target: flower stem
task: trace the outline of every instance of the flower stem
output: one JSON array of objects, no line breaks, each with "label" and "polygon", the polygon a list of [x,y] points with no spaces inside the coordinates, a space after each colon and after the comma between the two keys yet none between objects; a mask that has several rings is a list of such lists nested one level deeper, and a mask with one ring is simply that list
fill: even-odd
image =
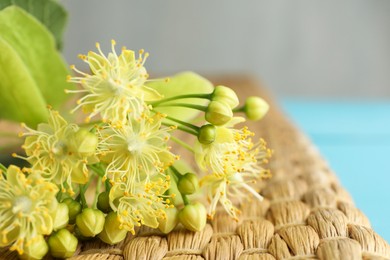
[{"label": "flower stem", "polygon": [[244,112],[245,110],[245,106],[241,106],[243,107],[238,107],[232,110],[234,113],[239,112]]},{"label": "flower stem", "polygon": [[105,188],[106,192],[109,192],[111,188],[111,185],[108,179],[105,181]]},{"label": "flower stem", "polygon": [[188,150],[193,153],[194,153],[194,151],[192,147],[190,145],[183,141],[178,138],[177,138],[173,136],[172,135],[170,139],[176,143],[180,145],[184,148]]},{"label": "flower stem", "polygon": [[88,165],[88,167],[94,171],[98,176],[102,178],[103,177],[105,176],[105,170],[103,169],[101,164],[99,162],[98,164]]},{"label": "flower stem", "polygon": [[1,172],[5,174],[7,171],[7,167],[5,167],[1,162],[0,165],[0,170],[3,171]]},{"label": "flower stem", "polygon": [[166,116],[166,119],[173,121],[180,124],[184,126],[186,126],[195,130],[195,131],[199,131],[200,127],[197,126],[190,123],[185,122],[181,120],[168,116]]},{"label": "flower stem", "polygon": [[193,104],[181,103],[172,103],[170,104],[163,104],[159,106],[162,107],[184,107],[193,109],[201,111],[206,112],[208,107],[206,106],[197,105]]},{"label": "flower stem", "polygon": [[181,193],[182,197],[183,200],[185,206],[186,205],[190,204],[190,202],[187,196],[182,194]]},{"label": "flower stem", "polygon": [[93,208],[97,208],[98,196],[99,196],[102,184],[102,183],[101,179],[103,179],[99,176],[97,181],[95,195],[93,204]]},{"label": "flower stem", "polygon": [[170,166],[170,168],[174,174],[178,181],[182,176],[182,175],[174,166]]},{"label": "flower stem", "polygon": [[185,132],[193,135],[196,136],[198,135],[198,133],[191,129],[186,128],[182,126],[173,125],[171,124],[162,122],[162,125],[169,126],[169,127],[174,126],[178,128],[176,129],[178,129]]},{"label": "flower stem", "polygon": [[87,208],[88,206],[88,204],[85,197],[85,194],[92,181],[94,180],[94,178],[90,178],[90,179],[87,184],[82,185],[81,183],[80,186],[80,193],[79,195],[81,202],[83,208]]},{"label": "flower stem", "polygon": [[211,93],[209,94],[192,94],[180,95],[172,97],[171,97],[154,102],[149,103],[154,107],[158,106],[160,104],[175,100],[191,98],[209,99],[210,99],[212,94]]},{"label": "flower stem", "polygon": [[86,208],[88,207],[87,202],[85,196],[85,190],[86,192],[85,186],[87,185],[80,185],[80,194],[79,194],[81,205],[82,203],[82,208]]}]

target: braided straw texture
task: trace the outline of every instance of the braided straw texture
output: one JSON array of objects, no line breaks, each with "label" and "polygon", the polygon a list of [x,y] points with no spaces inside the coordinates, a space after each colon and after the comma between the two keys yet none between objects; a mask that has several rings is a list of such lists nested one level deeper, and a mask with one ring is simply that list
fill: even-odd
[{"label": "braided straw texture", "polygon": [[[241,205],[242,214],[239,223],[234,221],[221,210],[202,232],[195,233],[187,231],[179,226],[171,234],[165,235],[156,230],[141,227],[134,236],[129,234],[125,241],[115,246],[109,246],[97,240],[84,242],[70,260],[88,259],[93,260],[122,260],[159,259],[170,260],[185,259],[190,260],[213,259],[267,260],[276,259],[390,259],[390,246],[386,241],[373,231],[367,218],[360,210],[355,207],[349,194],[341,187],[337,178],[307,138],[292,125],[278,108],[259,87],[255,81],[244,77],[225,77],[214,82],[235,88],[241,99],[251,95],[260,95],[266,98],[271,106],[270,112],[261,122],[250,123],[249,128],[268,142],[268,146],[275,151],[269,166],[274,176],[269,180],[257,183],[265,200],[261,203],[253,200]],[[15,253],[0,251],[0,259],[16,259]]]}]

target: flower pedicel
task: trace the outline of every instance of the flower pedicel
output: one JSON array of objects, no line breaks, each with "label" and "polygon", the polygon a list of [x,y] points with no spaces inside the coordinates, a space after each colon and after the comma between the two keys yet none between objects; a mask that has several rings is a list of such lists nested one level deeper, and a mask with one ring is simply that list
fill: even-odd
[{"label": "flower pedicel", "polygon": [[[246,120],[233,114],[243,112],[250,119],[261,119],[268,109],[266,101],[252,96],[241,108],[236,93],[226,86],[217,86],[210,92],[192,93],[185,88],[171,88],[168,80],[150,80],[144,65],[148,54],[141,50],[137,59],[134,52],[125,48],[117,55],[113,40],[111,52],[106,56],[97,43],[98,52],[90,52],[79,57],[89,65],[91,73],[85,73],[71,66],[78,75],[68,77],[69,82],[77,83],[81,89],[65,91],[80,96],[72,113],[81,109],[87,115],[85,124],[68,123],[58,112],[49,108],[49,118],[35,129],[23,125],[26,131],[20,135],[26,138],[23,147],[26,155],[13,155],[28,162],[31,166],[21,169],[15,166],[4,167],[0,163],[0,247],[9,246],[24,259],[40,259],[48,252],[57,257],[69,257],[74,254],[78,242],[95,236],[110,244],[120,243],[129,231],[134,234],[136,228],[143,225],[169,233],[179,223],[191,231],[200,231],[206,224],[207,217],[212,218],[219,202],[233,219],[239,219],[239,211],[232,198],[240,201],[250,196],[262,200],[261,195],[250,185],[256,181],[270,176],[269,171],[263,168],[271,154],[264,140],[254,141],[254,134],[246,126],[237,128],[237,123],[242,123]],[[192,152],[199,169],[180,171],[183,160],[170,149],[172,140]],[[204,118],[203,124],[193,124],[189,116],[179,113],[181,108],[199,110]],[[204,192],[211,204],[205,205],[194,199],[199,192]],[[179,139],[173,135],[174,131],[182,131],[190,136]],[[197,84],[211,84],[197,75]],[[192,78],[194,74],[182,74],[180,80]],[[86,198],[86,191],[95,194],[94,198]],[[178,82],[174,76],[171,82]]]}]

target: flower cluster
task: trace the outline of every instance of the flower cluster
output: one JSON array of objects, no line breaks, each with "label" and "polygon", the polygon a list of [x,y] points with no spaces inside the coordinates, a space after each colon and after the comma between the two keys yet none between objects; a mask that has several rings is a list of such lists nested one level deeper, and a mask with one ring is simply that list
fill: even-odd
[{"label": "flower cluster", "polygon": [[[216,86],[200,93],[193,93],[191,89],[211,85],[208,81],[194,74],[185,74],[166,80],[149,80],[144,64],[148,54],[141,50],[137,59],[134,52],[123,47],[120,55],[115,52],[115,41],[112,41],[112,51],[106,56],[102,51],[99,44],[96,45],[98,52],[90,52],[79,57],[90,66],[90,75],[71,66],[77,75],[68,77],[68,82],[78,83],[79,90],[65,90],[78,96],[77,104],[71,112],[82,110],[86,115],[85,124],[69,123],[58,111],[48,108],[48,122],[42,122],[35,130],[23,124],[25,131],[19,135],[25,138],[23,155],[13,154],[18,158],[25,160],[30,165],[22,169],[15,166],[4,167],[0,179],[0,247],[8,246],[27,259],[40,259],[50,250],[52,256],[62,258],[71,257],[75,251],[79,240],[97,236],[106,243],[115,244],[123,240],[128,232],[135,233],[136,228],[143,225],[169,233],[179,223],[191,231],[199,231],[206,225],[207,217],[212,218],[219,203],[236,221],[239,216],[237,204],[250,195],[262,201],[261,196],[252,185],[256,181],[270,176],[269,171],[263,168],[271,154],[263,139],[254,140],[254,134],[246,126],[240,127],[235,126],[246,121],[244,117],[233,116],[237,113],[243,113],[251,120],[260,120],[268,110],[267,102],[257,97],[250,97],[240,108],[238,97],[232,89],[224,86]],[[198,166],[197,174],[172,151],[171,140],[191,151]],[[203,113],[204,123],[193,124],[190,113],[181,113],[181,109],[197,110]],[[210,201],[208,209],[191,195],[203,190]],[[173,131],[181,131],[196,138],[178,138],[173,135]],[[95,198],[86,198],[86,192],[94,189]]]}]

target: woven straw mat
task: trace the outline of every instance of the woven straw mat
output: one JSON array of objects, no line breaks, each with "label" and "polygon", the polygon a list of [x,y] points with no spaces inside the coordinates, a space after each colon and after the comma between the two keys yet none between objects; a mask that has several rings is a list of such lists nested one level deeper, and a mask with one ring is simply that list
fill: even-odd
[{"label": "woven straw mat", "polygon": [[[257,183],[260,192],[265,198],[264,202],[249,201],[241,205],[242,214],[239,222],[234,222],[224,211],[219,211],[202,232],[189,232],[178,226],[171,234],[165,235],[156,230],[142,227],[138,229],[135,236],[129,234],[125,241],[115,246],[109,246],[97,240],[85,242],[79,246],[78,250],[71,260],[89,259],[93,260],[154,259],[174,260],[179,259],[197,260],[204,259],[260,259],[264,260],[281,259],[390,259],[390,246],[386,241],[373,231],[367,218],[354,204],[348,192],[341,187],[337,178],[307,138],[289,122],[273,101],[260,89],[255,81],[245,77],[223,77],[213,82],[229,86],[235,89],[242,100],[248,95],[260,95],[266,98],[272,107],[263,121],[249,124],[250,129],[267,141],[269,147],[275,151],[269,166],[273,175],[272,179]],[[0,255],[0,259],[17,259],[15,253],[4,251]]]}]

